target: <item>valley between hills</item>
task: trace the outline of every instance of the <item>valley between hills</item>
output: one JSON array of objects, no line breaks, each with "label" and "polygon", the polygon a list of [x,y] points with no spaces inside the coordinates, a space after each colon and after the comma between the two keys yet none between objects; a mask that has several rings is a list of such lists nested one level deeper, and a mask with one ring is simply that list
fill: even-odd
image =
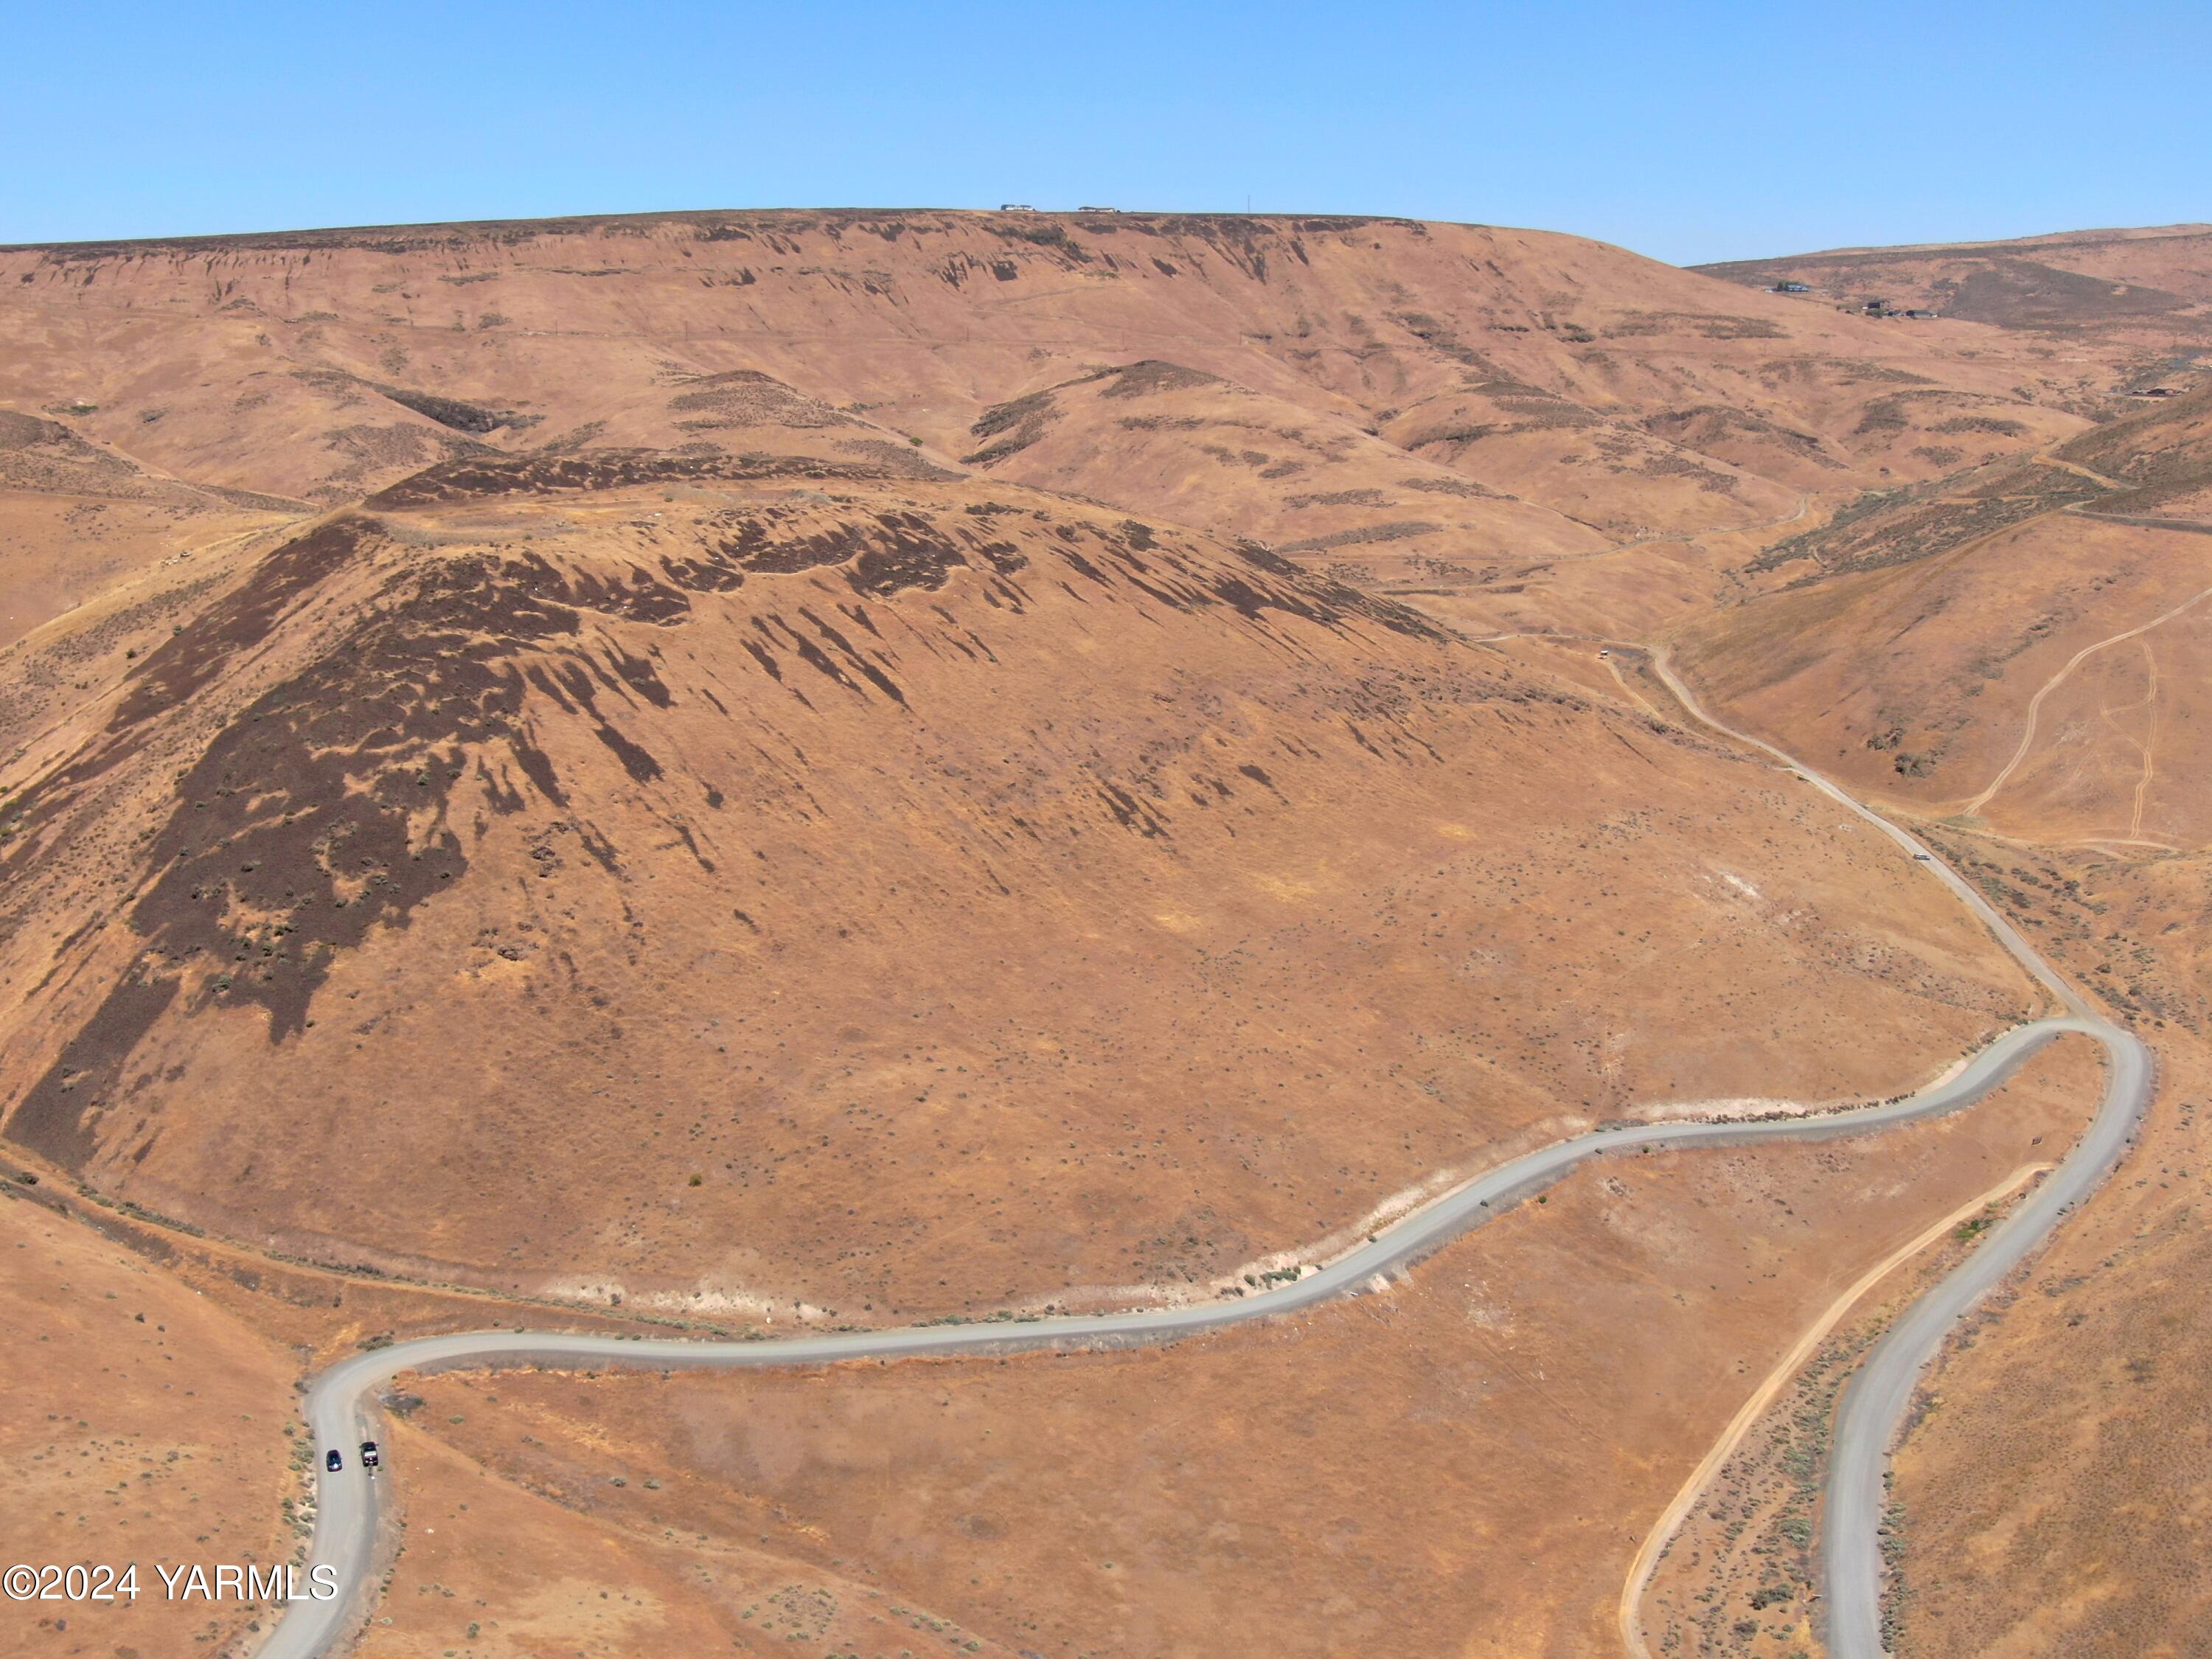
[{"label": "valley between hills", "polygon": [[[547,1362],[384,1378],[374,1588],[340,1636],[359,1655],[974,1652],[1030,1656],[1309,1653],[1838,1655],[1821,1503],[1844,1376],[2053,1184],[2136,1041],[2156,1083],[2117,1167],[1952,1330],[1905,1419],[1883,1516],[1883,1638],[1898,1655],[2187,1654],[2208,1612],[2196,1540],[2212,1484],[2201,1412],[2206,866],[2197,670],[2212,606],[2212,231],[2188,227],[1680,270],[1568,235],[1395,220],[858,211],[688,214],[0,249],[0,1097],[11,1326],[44,1345],[0,1416],[7,1559],[64,1531],[85,1559],[206,1551],[302,1561],[331,1515],[297,1389],[331,1366],[428,1337],[501,1329],[735,1343],[1283,1306],[1178,1342],[728,1371]],[[1490,1171],[1595,1133],[1755,1118],[1762,1133],[1597,1159],[1327,1300],[1298,1291]],[[2071,1001],[2077,1020],[1952,1112],[1809,1140],[1826,1113],[1920,1093]],[[174,1651],[178,1611],[147,1603],[20,1626],[29,1655]],[[221,1606],[191,1632],[196,1653],[283,1651],[277,1607]]]}]

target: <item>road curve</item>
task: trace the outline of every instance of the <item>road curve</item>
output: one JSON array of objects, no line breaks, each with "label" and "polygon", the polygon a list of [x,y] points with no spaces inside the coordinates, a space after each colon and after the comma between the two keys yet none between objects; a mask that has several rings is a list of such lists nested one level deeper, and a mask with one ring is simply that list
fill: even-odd
[{"label": "road curve", "polygon": [[[497,1329],[425,1338],[354,1356],[322,1371],[308,1386],[305,1407],[315,1453],[339,1448],[347,1464],[337,1474],[321,1471],[309,1568],[332,1568],[341,1591],[332,1601],[293,1601],[261,1650],[261,1659],[324,1659],[339,1650],[372,1607],[381,1485],[358,1465],[356,1443],[378,1435],[377,1392],[398,1372],[550,1365],[655,1369],[792,1369],[858,1360],[1117,1347],[1167,1342],[1298,1310],[1372,1287],[1595,1158],[1657,1149],[1842,1138],[1952,1112],[1982,1098],[2061,1033],[2096,1036],[2114,1055],[2104,1104],[2086,1139],[2039,1190],[1883,1340],[1846,1395],[1837,1438],[1824,1561],[1829,1583],[1834,1659],[1875,1659],[1879,1654],[1879,1548],[1875,1534],[1887,1443],[1920,1370],[1958,1314],[2006,1273],[2117,1158],[2148,1094],[2148,1058],[2135,1039],[2092,1012],[1992,908],[1944,865],[1929,866],[2069,1012],[2004,1031],[1947,1079],[1897,1102],[1802,1118],[1638,1124],[1601,1129],[1536,1150],[1473,1179],[1374,1235],[1368,1243],[1303,1279],[1241,1300],[1133,1312],[831,1333],[756,1341],[706,1341]],[[1920,844],[1769,745],[1708,721],[1773,756],[1917,854]],[[1654,665],[1690,712],[1706,719],[1661,654]],[[1844,1609],[1863,1607],[1870,1645],[1858,1644]],[[1859,1506],[1861,1476],[1872,1498]]]},{"label": "road curve", "polygon": [[1988,1235],[1967,1260],[1914,1305],[1875,1346],[1841,1393],[1824,1493],[1820,1552],[1830,1659],[1881,1659],[1887,1651],[1881,1607],[1882,1565],[1880,1529],[1885,1504],[1887,1455],[1921,1376],[1960,1317],[2021,1262],[2118,1163],[2149,1105],[2153,1085],[2151,1055],[2139,1038],[2097,1012],[1979,893],[1918,840],[1774,746],[1711,716],[1674,672],[1663,647],[1651,656],[1654,670],[1689,713],[1709,726],[1769,755],[1919,858],[2069,1012],[2064,1024],[2097,1038],[2108,1054],[2105,1092],[2089,1128],[2054,1172]]}]

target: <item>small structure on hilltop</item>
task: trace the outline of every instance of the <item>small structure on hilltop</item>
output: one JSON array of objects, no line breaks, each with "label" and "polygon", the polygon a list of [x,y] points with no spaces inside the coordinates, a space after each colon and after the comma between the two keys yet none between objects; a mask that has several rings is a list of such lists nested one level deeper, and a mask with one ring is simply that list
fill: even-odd
[{"label": "small structure on hilltop", "polygon": [[1772,285],[1770,291],[1783,294],[1805,294],[1812,292],[1810,284],[1793,279],[1781,281]]},{"label": "small structure on hilltop", "polygon": [[1087,204],[1081,207],[1079,210],[1086,213],[1118,214],[1121,210],[1117,207]]},{"label": "small structure on hilltop", "polygon": [[1001,204],[1000,211],[1012,212],[1011,211],[1033,212],[1037,210],[1031,204],[1018,203]]}]

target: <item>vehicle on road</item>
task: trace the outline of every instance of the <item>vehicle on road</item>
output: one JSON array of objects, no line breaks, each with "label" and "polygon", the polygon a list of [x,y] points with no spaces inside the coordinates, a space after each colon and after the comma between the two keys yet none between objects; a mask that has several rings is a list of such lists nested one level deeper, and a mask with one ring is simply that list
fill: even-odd
[{"label": "vehicle on road", "polygon": [[343,1467],[342,1454],[334,1447],[326,1452],[325,1467],[327,1471],[335,1472],[341,1470]]},{"label": "vehicle on road", "polygon": [[1932,861],[1931,855],[1925,853],[1917,853],[1912,855],[1917,861],[1927,862]]},{"label": "vehicle on road", "polygon": [[364,1440],[360,1444],[360,1458],[364,1467],[373,1468],[379,1466],[380,1459],[377,1443],[373,1440]]}]

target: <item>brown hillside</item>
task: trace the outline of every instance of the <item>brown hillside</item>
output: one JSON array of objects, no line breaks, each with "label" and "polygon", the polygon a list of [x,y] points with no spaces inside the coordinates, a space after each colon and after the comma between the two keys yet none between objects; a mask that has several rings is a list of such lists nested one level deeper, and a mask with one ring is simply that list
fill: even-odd
[{"label": "brown hillside", "polygon": [[1761,289],[1785,281],[1802,282],[1814,290],[1802,303],[1857,306],[1876,297],[1895,307],[1934,310],[1944,318],[2032,334],[2104,358],[2112,376],[2100,390],[2123,391],[2168,384],[2212,337],[2212,226],[2185,225],[2157,228],[2079,232],[1998,242],[1840,250],[1697,267],[1701,273]]},{"label": "brown hillside", "polygon": [[1545,556],[1597,551],[1610,544],[1600,528],[1510,496],[1405,450],[1343,416],[1322,415],[1174,364],[1150,362],[1103,369],[986,410],[971,428],[976,448],[963,462],[994,476],[1163,514],[1186,523],[1261,538],[1285,555],[1374,582],[1424,574],[1455,575]]},{"label": "brown hillside", "polygon": [[[797,1376],[432,1376],[406,1385],[428,1402],[413,1419],[446,1456],[416,1462],[435,1537],[411,1536],[389,1603],[401,1622],[375,1651],[398,1656],[452,1638],[454,1602],[412,1592],[432,1583],[514,1607],[519,1571],[557,1561],[532,1611],[544,1634],[592,1628],[597,1585],[566,1564],[620,1549],[655,1590],[637,1632],[714,1650],[785,1652],[817,1608],[854,1630],[887,1614],[897,1634],[820,1634],[860,1653],[896,1652],[911,1628],[987,1653],[1212,1659],[1233,1629],[1237,1650],[1286,1656],[1443,1653],[1557,1659],[1619,1654],[1614,1607],[1645,1518],[1663,1504],[1758,1378],[1861,1267],[2078,1126],[2096,1073],[2087,1054],[2044,1056],[1979,1114],[1837,1146],[1629,1158],[1589,1167],[1376,1295],[1164,1351],[845,1369]],[[1761,1619],[1790,1639],[1750,1650],[1780,1659],[1805,1644],[1816,1606],[1793,1594]],[[1765,1571],[1801,1579],[1805,1553],[1772,1539]],[[461,1503],[514,1516],[501,1528],[467,1527]],[[1724,1632],[1715,1644],[1659,1651],[1746,1652]]]},{"label": "brown hillside", "polygon": [[2080,424],[2054,411],[2101,369],[2019,356],[1998,331],[1950,324],[1910,331],[1741,289],[1579,239],[1529,232],[1384,220],[855,212],[731,214],[368,230],[0,252],[0,405],[80,410],[88,431],[182,477],[335,504],[454,453],[632,444],[731,450],[702,379],[764,373],[815,401],[829,447],[912,434],[939,458],[972,452],[969,428],[989,409],[1102,368],[1160,358],[1384,434],[1495,489],[1614,524],[1753,521],[1766,493],[1893,471],[1924,475],[1930,429],[1964,416],[2015,422],[2044,441]]},{"label": "brown hillside", "polygon": [[2019,1011],[2021,982],[1980,934],[1762,770],[1562,690],[1422,621],[1262,554],[992,484],[647,457],[453,464],[325,520],[266,556],[9,772],[6,978],[36,991],[9,1011],[10,1138],[147,1207],[286,1248],[499,1285],[763,1313],[799,1301],[865,1317],[1125,1285],[1205,1284],[1333,1231],[1434,1172],[1589,1121],[1684,1097],[1887,1092]]},{"label": "brown hillside", "polygon": [[1681,640],[1681,659],[1728,708],[1814,745],[1861,787],[1930,812],[1969,811],[2015,836],[2174,849],[2200,846],[2209,800],[2201,792],[2204,625],[2199,600],[2212,586],[2212,518],[2197,508],[2212,496],[2211,393],[2197,392],[2094,429],[2042,459],[2004,463],[1926,487],[1871,497],[1757,560],[1786,586],[1693,623]]},{"label": "brown hillside", "polygon": [[[155,1272],[315,1363],[391,1334],[532,1321],[856,1323],[1243,1293],[1247,1275],[1326,1255],[1469,1170],[1607,1119],[1896,1093],[2037,1006],[2027,980],[1923,872],[1802,780],[1692,726],[1652,667],[1664,648],[1717,711],[1910,815],[2178,1067],[2204,1017],[2200,701],[2212,495],[2202,395],[2141,399],[2199,326],[2189,235],[2056,239],[2032,248],[1875,251],[1972,295],[1936,320],[1877,319],[1556,234],[1390,220],[856,211],[696,214],[0,251],[0,1135],[40,1194],[67,1194]],[[1252,1571],[1307,1588],[1271,1604],[1263,1648],[1450,1646],[1472,1604],[1498,1651],[1586,1650],[1657,1503],[1836,1283],[2069,1133],[2085,1062],[2061,1051],[1986,1109],[1869,1142],[1593,1169],[1392,1291],[1172,1353],[869,1376],[616,1390],[585,1430],[574,1379],[516,1379],[514,1410],[444,1438],[402,1431],[411,1536],[380,1653],[475,1641],[432,1585],[474,1584],[511,1642],[754,1644],[769,1625],[866,1647],[888,1583],[1010,1655],[1113,1629],[1200,1652]],[[2028,1580],[2066,1564],[2039,1534],[1996,1571],[1979,1555],[1989,1427],[2023,1402],[1967,1353],[1954,1359],[1975,1429],[1922,1435],[1903,1484],[1959,1594],[1920,1602],[1923,1644],[2038,1630]],[[2154,1123],[2112,1223],[2063,1247],[2087,1296],[2130,1229],[2165,1230],[2120,1279],[2106,1328],[2138,1347],[2195,1262],[2193,1114]],[[2057,1432],[2123,1373],[2072,1351],[2055,1294],[2006,1307],[2005,1354],[2043,1354],[2039,1479],[2142,1466],[2188,1399],[2162,1372],[2094,1448]],[[2195,1604],[2094,1571],[2069,1579],[2149,1644]],[[1149,1437],[1160,1491],[1099,1489],[1080,1454],[1101,1425]],[[1251,1473],[1346,1398],[1364,1400],[1290,1502]],[[648,1435],[738,1410],[769,1413],[741,1460]],[[679,1494],[605,1499],[607,1424]],[[1371,1477],[1413,1447],[1441,1477],[1392,1520]],[[1761,1652],[1809,1644],[1802,1597],[1772,1613]],[[1019,1444],[930,1431],[988,1406]],[[617,1558],[668,1618],[603,1599]],[[920,1449],[886,1495],[868,1432]],[[2176,1457],[2143,1489],[2178,1510],[2197,1465]],[[21,1321],[52,1320],[51,1273],[10,1291]],[[663,1533],[680,1516],[712,1562],[711,1590]],[[1447,1533],[1425,1577],[1391,1528]],[[1729,1635],[1686,1581],[1681,1628]],[[431,1385],[445,1422],[492,1385]],[[2100,1551],[2152,1524],[2115,1505]],[[1158,1547],[1201,1509],[1229,1528]],[[427,1527],[466,1502],[499,1526]]]}]

